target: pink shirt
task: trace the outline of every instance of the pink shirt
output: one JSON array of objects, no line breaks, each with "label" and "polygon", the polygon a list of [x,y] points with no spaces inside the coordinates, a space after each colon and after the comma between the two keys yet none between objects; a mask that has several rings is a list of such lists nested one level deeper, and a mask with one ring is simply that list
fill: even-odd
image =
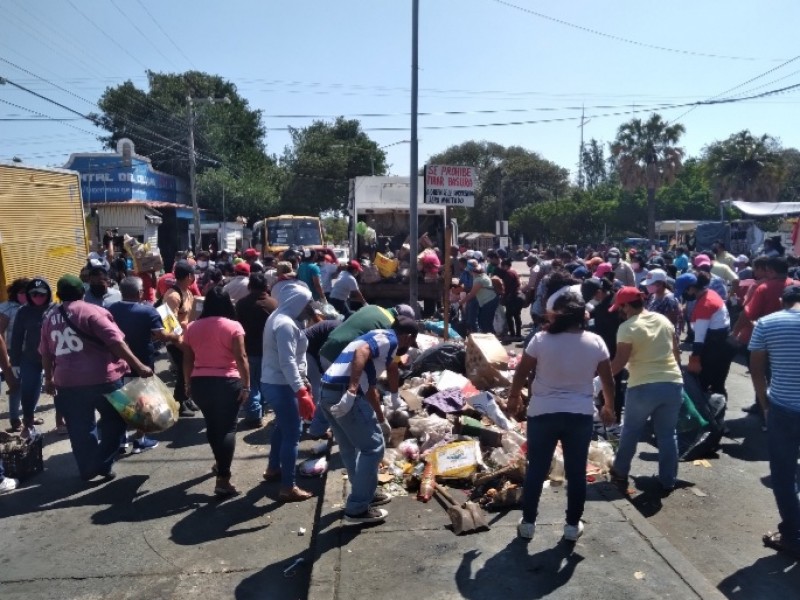
[{"label": "pink shirt", "polygon": [[53,376],[56,387],[77,387],[103,384],[118,380],[126,373],[128,366],[124,360],[118,359],[109,351],[108,346],[124,341],[124,335],[115,323],[108,310],[82,301],[74,301],[63,304],[71,322],[82,332],[99,339],[95,342],[80,335],[63,320],[58,304],[51,308],[45,314],[42,326],[39,351],[42,356],[49,356],[54,364]]},{"label": "pink shirt", "polygon": [[190,323],[184,335],[184,344],[190,347],[195,356],[192,377],[204,376],[227,377],[240,377],[233,350],[236,337],[244,337],[244,330],[240,322],[220,317],[207,317]]}]

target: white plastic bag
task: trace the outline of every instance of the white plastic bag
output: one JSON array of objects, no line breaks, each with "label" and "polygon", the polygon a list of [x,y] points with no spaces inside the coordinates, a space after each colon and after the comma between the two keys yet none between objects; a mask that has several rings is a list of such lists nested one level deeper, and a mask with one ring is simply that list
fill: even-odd
[{"label": "white plastic bag", "polygon": [[505,307],[499,304],[494,316],[493,324],[493,328],[496,335],[500,336],[504,335],[507,330],[506,314]]}]

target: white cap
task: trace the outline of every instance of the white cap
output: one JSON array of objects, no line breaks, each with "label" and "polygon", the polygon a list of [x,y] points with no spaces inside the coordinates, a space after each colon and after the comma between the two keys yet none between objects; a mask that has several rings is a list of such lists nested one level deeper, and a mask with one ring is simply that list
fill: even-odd
[{"label": "white cap", "polygon": [[571,292],[575,293],[579,296],[581,296],[581,284],[574,284],[576,285],[567,286],[560,288],[549,297],[546,303],[546,310],[552,312],[556,300],[567,293]]},{"label": "white cap", "polygon": [[740,255],[735,258],[736,263],[740,263],[747,264],[749,263],[749,258],[745,255]]},{"label": "white cap", "polygon": [[648,272],[645,278],[645,285],[651,285],[660,281],[665,283],[668,279],[668,275],[664,270],[656,268],[658,269],[653,269]]}]

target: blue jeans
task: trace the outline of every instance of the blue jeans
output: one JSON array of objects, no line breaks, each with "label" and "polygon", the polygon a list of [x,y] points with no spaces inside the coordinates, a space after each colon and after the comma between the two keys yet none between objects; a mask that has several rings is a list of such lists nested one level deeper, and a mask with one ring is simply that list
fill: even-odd
[{"label": "blue jeans", "polygon": [[559,441],[562,446],[565,475],[568,482],[567,497],[566,524],[577,526],[583,513],[586,496],[586,465],[593,427],[593,419],[591,415],[571,413],[551,413],[527,418],[528,449],[527,453],[528,463],[523,494],[523,521],[535,524],[543,484],[548,476],[554,452]]},{"label": "blue jeans", "polygon": [[783,540],[800,549],[800,501],[798,497],[797,464],[800,453],[800,412],[793,411],[771,403],[767,417],[768,427],[767,443],[769,454],[771,485],[781,519],[778,528]]},{"label": "blue jeans", "polygon": [[338,445],[341,458],[347,471],[351,487],[351,492],[346,501],[345,514],[353,516],[358,515],[368,510],[376,492],[378,481],[378,469],[384,454],[384,439],[375,412],[363,395],[359,393],[351,410],[339,419],[330,414],[330,407],[338,403],[346,390],[344,386],[337,388],[324,386],[322,390],[320,408],[325,412]]},{"label": "blue jeans", "polygon": [[[321,436],[328,430],[329,424],[324,412],[319,409],[319,405],[321,396],[321,380],[322,374],[315,358],[307,353],[306,357],[307,369],[307,376],[311,384],[313,397],[317,406],[314,416],[309,426],[308,431],[309,435],[314,436]],[[327,369],[331,363],[324,358],[320,357],[323,369]]]},{"label": "blue jeans", "polygon": [[262,356],[252,356],[248,355],[249,368],[250,374],[250,395],[245,410],[245,418],[248,420],[259,420],[263,415],[266,404],[263,401],[264,398],[261,392],[261,374]]},{"label": "blue jeans", "polygon": [[652,422],[658,445],[659,479],[662,486],[668,489],[675,487],[678,470],[678,454],[676,428],[679,413],[682,402],[682,384],[661,382],[641,385],[627,388],[622,428],[619,446],[613,467],[619,475],[625,476],[629,474],[631,463],[648,418],[652,418]]},{"label": "blue jeans", "polygon": [[[21,415],[21,390],[19,385],[14,393],[9,394],[9,419],[12,423],[19,420]],[[2,385],[0,385],[0,390],[2,390]]]},{"label": "blue jeans", "polygon": [[[126,424],[118,413],[104,396],[122,387],[122,379],[114,382],[96,385],[57,388],[55,399],[55,407],[64,417],[67,423],[70,442],[80,475],[85,480],[110,473],[114,461],[118,455],[120,442],[126,430]],[[101,418],[98,425],[96,421],[95,410],[99,413]]]},{"label": "blue jeans", "polygon": [[298,449],[301,432],[301,422],[297,400],[293,391],[289,385],[261,383],[261,393],[271,405],[275,414],[275,423],[270,442],[270,451],[268,461],[268,470],[273,471],[281,470],[281,485],[288,489],[295,486],[295,472]]},{"label": "blue jeans", "polygon": [[40,397],[41,392],[43,368],[40,362],[36,362],[23,359],[20,364],[20,394],[23,416],[29,423],[34,419],[34,413]]},{"label": "blue jeans", "polygon": [[494,319],[499,303],[499,297],[496,297],[479,308],[478,315],[478,322],[480,333],[494,333]]}]

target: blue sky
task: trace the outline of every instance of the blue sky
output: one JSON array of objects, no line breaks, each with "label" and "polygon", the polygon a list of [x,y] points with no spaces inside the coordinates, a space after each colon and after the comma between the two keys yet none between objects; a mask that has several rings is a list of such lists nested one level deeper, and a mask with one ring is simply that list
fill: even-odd
[{"label": "blue sky", "polygon": [[[800,19],[800,3],[789,0],[763,2],[676,0],[668,3],[510,0],[420,0],[420,105],[420,121],[420,162],[451,145],[473,139],[523,146],[575,172],[580,136],[580,105],[586,105],[585,139],[613,140],[618,125],[634,116],[646,117],[648,107],[756,94],[800,83],[800,59],[780,66],[800,54],[795,30]],[[80,112],[90,112],[105,87],[129,79],[144,86],[144,70],[179,72],[195,68],[231,79],[253,108],[263,109],[268,152],[279,154],[290,140],[285,127],[310,125],[308,114],[328,118],[376,113],[389,116],[360,117],[364,129],[382,146],[409,139],[411,1],[407,0],[180,1],[169,0],[0,0],[0,75]],[[786,146],[800,147],[797,110],[800,88],[774,96],[722,106],[660,109],[662,116],[685,124],[684,146],[688,155],[697,155],[705,145],[743,129],[778,136]],[[18,156],[29,164],[63,166],[71,152],[100,151],[89,121],[0,121],[0,161]],[[28,118],[34,111],[52,117],[73,117],[63,109],[6,85],[0,87],[0,119]],[[409,174],[409,144],[399,143],[386,149],[393,174]],[[64,89],[59,89],[3,61],[8,61]],[[556,122],[516,123],[547,119],[564,119]]]}]

